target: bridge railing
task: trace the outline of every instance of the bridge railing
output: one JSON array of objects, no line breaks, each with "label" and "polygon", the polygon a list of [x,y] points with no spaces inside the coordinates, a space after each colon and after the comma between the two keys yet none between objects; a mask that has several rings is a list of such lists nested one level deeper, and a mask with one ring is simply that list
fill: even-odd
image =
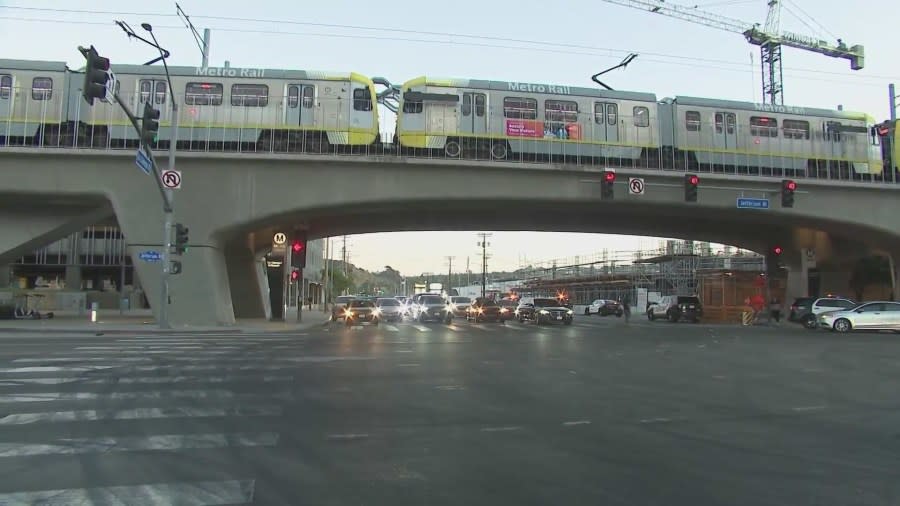
[{"label": "bridge railing", "polygon": [[[674,128],[663,128],[654,111],[592,111],[524,109],[485,104],[426,106],[419,112],[400,112],[397,122],[344,99],[317,97],[309,103],[297,97],[270,97],[263,107],[245,107],[226,96],[216,99],[176,96],[179,106],[178,149],[205,152],[326,154],[336,156],[396,157],[473,160],[488,163],[523,163],[592,168],[640,168],[673,171],[887,183],[900,182],[900,176],[891,168],[878,172],[872,162],[871,140],[867,133],[829,133],[823,124],[740,125],[714,117],[675,121]],[[14,89],[0,102],[0,146],[17,146],[112,150],[138,148],[137,135],[117,105],[98,102],[91,108],[78,95],[67,96],[61,91],[36,96],[31,88]],[[166,150],[171,140],[171,111],[162,94],[152,98],[161,112],[159,137],[152,147]],[[147,95],[121,93],[122,98],[138,113]]]}]

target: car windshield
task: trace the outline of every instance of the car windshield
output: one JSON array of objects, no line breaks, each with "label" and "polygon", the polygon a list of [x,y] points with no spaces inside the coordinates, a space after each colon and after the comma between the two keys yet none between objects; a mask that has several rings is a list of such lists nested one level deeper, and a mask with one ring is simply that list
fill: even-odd
[{"label": "car windshield", "polygon": [[481,306],[495,306],[499,305],[492,299],[484,298],[480,298],[476,299],[475,304]]},{"label": "car windshield", "polygon": [[350,302],[349,307],[354,308],[370,308],[376,305],[370,300],[354,300]]},{"label": "car windshield", "polygon": [[559,303],[556,299],[548,298],[540,298],[534,300],[534,305],[542,307],[560,307]]},{"label": "car windshield", "polygon": [[381,298],[377,300],[377,305],[380,306],[399,306],[400,302],[395,299],[389,298]]},{"label": "car windshield", "polygon": [[700,301],[698,297],[692,296],[685,296],[681,297],[678,297],[677,302],[679,304],[700,304]]},{"label": "car windshield", "polygon": [[452,296],[451,301],[456,304],[460,304],[471,303],[471,299],[468,297],[453,297]]},{"label": "car windshield", "polygon": [[355,299],[355,297],[349,296],[340,296],[336,298],[336,303],[341,304],[345,304]]},{"label": "car windshield", "polygon": [[431,305],[443,304],[444,302],[442,298],[438,296],[427,296],[422,298],[421,302],[422,304]]}]

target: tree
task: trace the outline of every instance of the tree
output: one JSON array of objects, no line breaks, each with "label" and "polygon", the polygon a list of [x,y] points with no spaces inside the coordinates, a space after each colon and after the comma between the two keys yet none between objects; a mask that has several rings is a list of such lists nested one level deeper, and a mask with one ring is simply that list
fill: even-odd
[{"label": "tree", "polygon": [[[348,293],[356,290],[353,282],[349,275],[344,275],[344,273],[339,270],[335,270],[330,272],[332,287],[332,299],[336,296],[344,293],[345,289]],[[324,268],[321,274],[324,280]]]},{"label": "tree", "polygon": [[863,299],[865,290],[869,285],[881,283],[885,283],[890,284],[891,280],[890,264],[887,258],[882,256],[870,256],[858,260],[854,265],[849,283],[850,288],[854,291],[857,302]]}]

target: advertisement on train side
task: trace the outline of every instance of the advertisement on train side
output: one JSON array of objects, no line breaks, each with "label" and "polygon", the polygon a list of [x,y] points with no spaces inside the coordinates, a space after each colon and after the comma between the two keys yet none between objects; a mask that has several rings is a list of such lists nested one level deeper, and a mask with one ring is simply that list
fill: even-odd
[{"label": "advertisement on train side", "polygon": [[578,140],[582,140],[582,133],[581,126],[576,123],[552,123],[539,120],[511,119],[506,119],[506,135],[510,137],[543,138],[548,138]]}]

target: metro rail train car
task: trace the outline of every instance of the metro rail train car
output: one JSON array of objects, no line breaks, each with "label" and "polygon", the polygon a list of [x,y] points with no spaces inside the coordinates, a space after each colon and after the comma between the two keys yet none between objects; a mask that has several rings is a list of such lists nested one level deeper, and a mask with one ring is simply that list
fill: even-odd
[{"label": "metro rail train car", "polygon": [[[255,150],[290,152],[327,152],[331,147],[342,148],[364,147],[380,142],[377,101],[373,81],[361,74],[269,69],[168,67],[179,105],[178,144],[190,149]],[[65,63],[10,60],[0,61],[0,143],[53,146],[132,147],[138,144],[138,137],[126,115],[117,104],[100,101],[89,107],[80,96],[84,73],[68,69]],[[161,113],[158,143],[166,147],[171,139],[171,107],[166,104],[171,98],[163,66],[113,65],[111,71],[116,75],[116,89],[121,99],[140,117],[145,103],[149,102]]]},{"label": "metro rail train car", "polygon": [[[374,85],[370,79],[355,73],[334,73],[294,70],[231,68],[169,67],[169,73],[179,105],[178,142],[191,149],[240,150],[256,150],[286,152],[326,152],[333,146],[368,146],[378,141],[378,114]],[[158,142],[167,146],[171,138],[171,107],[166,105],[171,98],[163,66],[113,65],[111,70],[116,76],[120,96],[138,116],[148,101],[161,112]],[[91,136],[116,147],[137,143],[137,135],[124,113],[116,104],[100,102],[82,112],[80,120],[89,126]]]},{"label": "metro rail train car", "polygon": [[883,159],[874,119],[861,113],[787,106],[776,106],[734,101],[679,96],[672,99],[664,99],[659,106],[661,142],[665,154],[664,165],[672,164],[674,168],[729,173],[755,173],[848,179],[853,174],[880,174],[883,169]]},{"label": "metro rail train car", "polygon": [[656,95],[649,93],[610,91],[564,86],[497,81],[419,77],[401,85],[396,138],[402,148],[437,151],[448,157],[483,155],[500,160],[524,155],[600,157],[635,161],[649,150],[658,150]]},{"label": "metro rail train car", "polygon": [[0,59],[0,145],[26,145],[45,138],[56,146],[61,127],[67,123],[70,96],[68,92],[69,72],[65,62],[52,62]]}]

